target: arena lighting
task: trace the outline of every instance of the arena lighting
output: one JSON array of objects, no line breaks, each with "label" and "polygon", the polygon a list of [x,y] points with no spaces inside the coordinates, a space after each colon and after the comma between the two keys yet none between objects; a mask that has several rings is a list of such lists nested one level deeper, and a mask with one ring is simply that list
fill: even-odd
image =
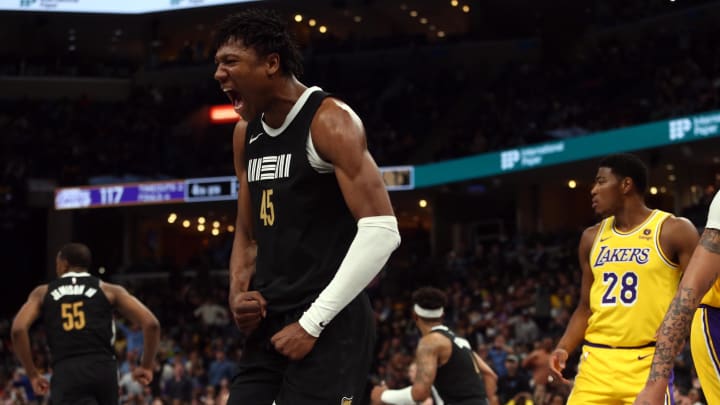
[{"label": "arena lighting", "polygon": [[574,180],[569,180],[567,184],[570,189],[575,189],[577,186],[577,182]]},{"label": "arena lighting", "polygon": [[311,19],[308,20],[308,24],[311,28],[312,27],[316,26],[317,22],[316,20],[311,18]]},{"label": "arena lighting", "polygon": [[201,217],[203,216],[199,217],[198,216],[197,222],[200,224],[205,224],[206,220],[205,217]]},{"label": "arena lighting", "polygon": [[470,11],[470,6],[468,5],[463,5],[462,7],[462,11],[466,13],[469,13]]},{"label": "arena lighting", "polygon": [[199,232],[203,232],[205,230],[205,226],[202,224],[201,224],[197,226],[197,229]]},{"label": "arena lighting", "polygon": [[185,220],[182,222],[182,226],[185,228],[189,228],[191,223],[190,222],[189,220]]},{"label": "arena lighting", "polygon": [[424,208],[426,208],[428,204],[427,200],[423,199],[420,199],[418,203],[419,207]]},{"label": "arena lighting", "polygon": [[235,112],[233,105],[228,104],[226,105],[216,105],[210,107],[210,121],[213,123],[228,123],[237,121],[242,118]]},{"label": "arena lighting", "polygon": [[651,195],[655,195],[658,194],[658,188],[654,186],[652,187],[650,187],[650,193]]},{"label": "arena lighting", "polygon": [[319,28],[319,32],[325,34],[327,31],[327,27],[323,25],[322,24]]},{"label": "arena lighting", "polygon": [[232,225],[228,225],[227,227],[227,231],[229,232],[233,232],[235,231],[235,227]]},{"label": "arena lighting", "polygon": [[302,22],[303,18],[304,17],[300,14],[296,14],[294,17],[294,21],[298,22]]},{"label": "arena lighting", "polygon": [[175,213],[171,213],[168,217],[167,222],[171,224],[175,222],[177,219],[177,214]]},{"label": "arena lighting", "polygon": [[215,221],[212,223],[213,227],[214,228],[218,228],[220,227],[220,223],[219,221]]},{"label": "arena lighting", "polygon": [[217,228],[213,228],[211,232],[213,236],[218,236],[220,232],[219,231]]}]

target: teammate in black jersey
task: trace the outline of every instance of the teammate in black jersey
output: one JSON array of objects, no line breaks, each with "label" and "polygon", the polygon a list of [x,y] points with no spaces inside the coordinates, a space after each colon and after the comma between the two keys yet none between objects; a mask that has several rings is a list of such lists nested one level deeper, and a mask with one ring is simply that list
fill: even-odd
[{"label": "teammate in black jersey", "polygon": [[415,360],[417,364],[416,376],[413,385],[402,389],[389,390],[385,385],[377,386],[373,389],[371,397],[373,404],[413,405],[430,397],[433,386],[437,391],[438,395],[445,405],[478,405],[497,404],[496,390],[497,376],[489,366],[474,352],[466,339],[457,336],[443,324],[443,309],[447,302],[447,297],[443,291],[430,287],[423,287],[413,293],[414,309],[414,319],[422,337],[418,344]]},{"label": "teammate in black jersey", "polygon": [[216,29],[215,77],[243,119],[236,126],[233,139],[235,168],[239,184],[237,226],[231,257],[229,303],[236,323],[247,338],[228,402],[232,405],[314,405],[361,404],[372,358],[375,331],[372,311],[363,289],[376,276],[400,241],[396,218],[378,168],[368,151],[362,121],[346,104],[315,87],[308,87],[297,80],[302,68],[299,53],[282,19],[270,11],[252,9],[225,19]]},{"label": "teammate in black jersey", "polygon": [[[141,325],[144,336],[144,350],[141,364],[134,370],[133,377],[142,384],[147,385],[153,379],[152,365],[159,344],[160,328],[157,319],[146,307],[122,287],[101,281],[88,273],[91,260],[91,253],[87,246],[75,242],[62,247],[56,258],[56,271],[58,279],[35,288],[19,311],[12,324],[12,338],[16,354],[30,379],[35,393],[46,396],[49,388],[52,405],[118,405],[117,365],[113,344],[114,340],[113,309],[117,309],[124,317]],[[50,384],[39,372],[33,362],[29,337],[29,328],[41,315],[46,330],[53,372]]]}]

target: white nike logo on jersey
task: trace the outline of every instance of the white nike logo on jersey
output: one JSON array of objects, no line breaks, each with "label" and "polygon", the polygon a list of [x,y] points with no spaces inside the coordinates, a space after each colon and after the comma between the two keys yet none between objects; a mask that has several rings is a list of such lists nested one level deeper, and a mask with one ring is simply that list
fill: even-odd
[{"label": "white nike logo on jersey", "polygon": [[260,133],[255,136],[250,138],[249,143],[250,144],[251,144],[261,136],[265,133],[262,132]]}]

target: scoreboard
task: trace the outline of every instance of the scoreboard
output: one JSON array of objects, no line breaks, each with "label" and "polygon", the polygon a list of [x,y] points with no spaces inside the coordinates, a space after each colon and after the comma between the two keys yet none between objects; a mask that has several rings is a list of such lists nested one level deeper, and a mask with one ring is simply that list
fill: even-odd
[{"label": "scoreboard", "polygon": [[[155,204],[188,203],[214,201],[228,201],[237,199],[239,185],[236,176],[222,176],[216,177],[130,183],[96,185],[62,188],[55,189],[55,210],[61,210]],[[382,177],[389,191],[408,190],[414,189],[414,166],[394,166],[380,168]]]}]

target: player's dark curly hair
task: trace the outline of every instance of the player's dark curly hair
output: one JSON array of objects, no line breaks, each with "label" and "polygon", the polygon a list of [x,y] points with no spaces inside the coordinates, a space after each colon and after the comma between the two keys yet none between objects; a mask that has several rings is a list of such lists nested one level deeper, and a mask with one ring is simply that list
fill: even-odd
[{"label": "player's dark curly hair", "polygon": [[262,57],[276,52],[279,56],[282,74],[300,77],[303,71],[302,58],[297,45],[285,22],[276,12],[266,9],[251,8],[227,17],[217,25],[213,46],[215,50],[232,40],[241,40],[245,46],[252,48]]},{"label": "player's dark curly hair", "polygon": [[81,243],[70,243],[65,245],[60,249],[59,254],[60,258],[66,260],[71,267],[87,269],[90,267],[92,260],[92,256],[89,248],[85,245]]},{"label": "player's dark curly hair", "polygon": [[445,307],[447,304],[447,296],[444,291],[433,287],[422,287],[413,292],[412,297],[413,302],[423,308],[428,309],[437,309]]},{"label": "player's dark curly hair", "polygon": [[615,154],[604,157],[599,163],[599,167],[609,167],[614,174],[621,178],[628,177],[632,179],[638,194],[643,195],[645,194],[648,182],[648,168],[642,160],[636,156],[631,154]]}]

